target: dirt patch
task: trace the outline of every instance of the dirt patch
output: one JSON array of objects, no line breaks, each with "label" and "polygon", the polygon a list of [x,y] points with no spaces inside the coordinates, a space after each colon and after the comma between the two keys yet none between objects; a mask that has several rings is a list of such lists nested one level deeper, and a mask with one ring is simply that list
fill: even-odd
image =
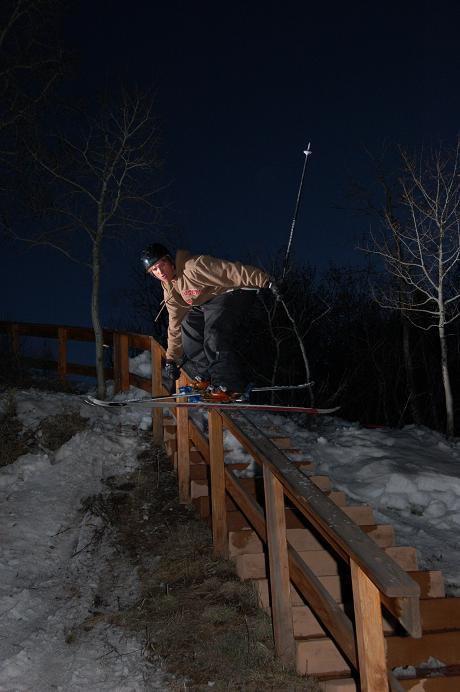
[{"label": "dirt patch", "polygon": [[54,451],[58,449],[76,434],[85,429],[88,425],[88,420],[82,417],[77,413],[68,413],[49,417],[41,421],[36,433],[41,445],[47,449]]},{"label": "dirt patch", "polygon": [[177,480],[164,454],[155,448],[142,455],[141,467],[129,477],[107,479],[112,493],[91,498],[85,506],[109,523],[127,559],[137,565],[140,584],[140,595],[136,602],[118,612],[104,615],[104,620],[135,632],[145,640],[145,657],[157,666],[160,660],[167,671],[183,679],[176,689],[187,690],[319,690],[314,680],[299,677],[288,671],[275,659],[271,621],[258,607],[256,595],[251,584],[239,581],[231,562],[214,558],[209,527],[197,517],[193,509],[179,504],[177,493]]}]

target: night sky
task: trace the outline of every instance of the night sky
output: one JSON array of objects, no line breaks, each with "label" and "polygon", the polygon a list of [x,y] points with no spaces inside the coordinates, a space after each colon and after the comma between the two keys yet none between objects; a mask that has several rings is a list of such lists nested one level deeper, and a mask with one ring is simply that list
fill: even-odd
[{"label": "night sky", "polygon": [[[235,259],[250,257],[264,265],[287,240],[303,161],[302,151],[310,140],[312,149],[294,245],[295,257],[323,268],[331,261],[352,265],[362,261],[354,246],[370,223],[347,210],[346,188],[353,177],[366,183],[369,172],[365,149],[378,153],[385,141],[419,145],[441,140],[452,143],[458,133],[460,105],[458,31],[460,16],[458,3],[421,1],[401,3],[213,2],[92,2],[81,0],[68,10],[62,31],[66,46],[77,53],[76,68],[65,90],[77,98],[121,82],[155,88],[163,135],[164,181],[168,186],[169,218],[180,230],[180,243],[194,252],[206,252]],[[1,319],[90,325],[88,275],[50,250],[25,250],[3,245],[0,289],[5,301],[0,312]],[[102,315],[108,327],[130,275],[143,241],[130,252],[113,246],[105,267]]]}]

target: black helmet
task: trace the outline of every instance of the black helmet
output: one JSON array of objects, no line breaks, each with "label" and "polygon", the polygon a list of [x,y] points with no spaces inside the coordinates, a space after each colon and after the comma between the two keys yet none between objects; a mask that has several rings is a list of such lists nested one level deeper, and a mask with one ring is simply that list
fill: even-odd
[{"label": "black helmet", "polygon": [[170,254],[167,248],[161,244],[158,243],[147,246],[142,252],[141,255],[141,261],[146,271],[155,264],[161,259],[166,256],[170,257]]}]

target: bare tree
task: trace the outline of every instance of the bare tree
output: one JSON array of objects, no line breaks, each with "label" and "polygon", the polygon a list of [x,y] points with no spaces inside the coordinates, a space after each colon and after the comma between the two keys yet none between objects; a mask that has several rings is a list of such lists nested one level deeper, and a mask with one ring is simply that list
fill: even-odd
[{"label": "bare tree", "polygon": [[371,232],[371,239],[366,251],[381,256],[390,275],[396,280],[378,296],[379,303],[384,307],[401,310],[412,323],[424,330],[437,329],[440,343],[442,382],[444,389],[448,435],[454,435],[454,411],[449,369],[448,347],[445,328],[458,317],[460,310],[460,288],[458,282],[458,265],[460,258],[460,189],[459,164],[460,138],[454,149],[438,149],[413,155],[402,149],[400,153],[402,169],[398,182],[398,217],[393,213],[393,205],[387,205],[384,217],[384,231],[379,237]]},{"label": "bare tree", "polygon": [[[22,121],[31,117],[38,106],[42,104],[61,74],[63,65],[63,54],[52,34],[54,29],[59,11],[59,3],[54,0],[5,0],[1,3],[0,16],[0,130],[2,134]],[[3,154],[9,152],[2,147]]]},{"label": "bare tree", "polygon": [[37,146],[28,150],[35,164],[37,204],[42,210],[42,222],[37,233],[26,237],[15,232],[15,237],[33,244],[53,247],[69,259],[82,263],[92,270],[91,314],[96,346],[96,365],[99,397],[105,397],[103,353],[103,333],[100,316],[99,301],[104,240],[124,238],[158,223],[160,209],[156,203],[158,191],[157,173],[160,166],[158,126],[153,112],[153,100],[149,94],[132,94],[122,91],[118,98],[104,101],[96,115],[88,115],[80,109],[68,109],[59,122],[66,122],[49,140],[47,147]]}]

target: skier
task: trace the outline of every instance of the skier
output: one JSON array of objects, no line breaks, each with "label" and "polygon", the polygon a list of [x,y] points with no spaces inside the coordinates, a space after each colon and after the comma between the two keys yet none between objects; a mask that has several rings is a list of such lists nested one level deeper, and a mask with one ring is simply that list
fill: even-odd
[{"label": "skier", "polygon": [[168,249],[160,244],[151,244],[141,254],[142,264],[149,274],[162,282],[164,294],[164,304],[168,311],[169,319],[165,373],[170,380],[176,380],[180,374],[180,368],[187,362],[186,372],[195,380],[197,388],[207,390],[210,397],[217,401],[228,401],[244,390],[245,384],[241,364],[233,345],[238,327],[253,302],[255,291],[248,291],[243,288],[270,288],[277,298],[278,289],[267,273],[259,268],[206,255],[191,255],[188,251],[179,250],[174,259]]}]

